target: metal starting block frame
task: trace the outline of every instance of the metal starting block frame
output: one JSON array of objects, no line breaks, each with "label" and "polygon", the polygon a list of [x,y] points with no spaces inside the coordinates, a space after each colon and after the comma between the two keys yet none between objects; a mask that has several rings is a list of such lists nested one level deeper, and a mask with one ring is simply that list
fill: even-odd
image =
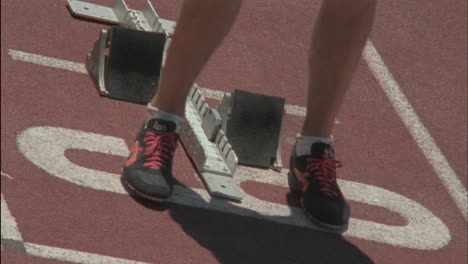
[{"label": "metal starting block frame", "polygon": [[[214,125],[214,120],[218,120],[219,115],[215,109],[209,107],[199,89],[196,85],[193,85],[186,102],[186,118],[187,124],[181,129],[180,138],[186,150],[200,173],[203,180],[210,193],[215,196],[224,197],[239,200],[243,197],[243,192],[233,178],[238,162],[238,158],[220,126]],[[212,134],[212,138],[207,137]]]},{"label": "metal starting block frame", "polygon": [[[209,107],[196,84],[192,87],[186,102],[186,122],[181,131],[181,141],[197,169],[210,194],[214,196],[236,200],[241,200],[245,195],[233,177],[238,163],[238,159],[221,128],[221,118],[217,110]],[[166,33],[167,39],[163,59],[164,64],[166,51],[170,42],[170,37],[173,33],[175,28],[175,22],[159,18],[150,1],[147,0],[143,11],[129,9],[124,0],[115,0],[112,8],[76,0],[67,0],[67,5],[73,15],[105,23],[114,24],[133,29],[143,31]],[[109,47],[107,31],[103,29],[94,45],[93,49],[89,55],[86,63],[91,76],[98,88],[100,94],[104,95],[108,94],[105,84],[105,65],[107,57],[105,49]]]},{"label": "metal starting block frame", "polygon": [[149,0],[147,0],[143,10],[141,11],[130,9],[123,0],[114,0],[113,7],[108,7],[76,0],[67,0],[67,5],[72,13],[75,16],[110,24],[120,25],[126,27],[144,31],[151,31],[171,34],[174,32],[176,23],[171,21],[160,18]]}]

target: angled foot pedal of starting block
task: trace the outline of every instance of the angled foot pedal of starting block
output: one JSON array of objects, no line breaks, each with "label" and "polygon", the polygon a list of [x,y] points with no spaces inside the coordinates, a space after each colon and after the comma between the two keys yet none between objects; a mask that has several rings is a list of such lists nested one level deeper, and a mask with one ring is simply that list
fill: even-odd
[{"label": "angled foot pedal of starting block", "polygon": [[159,85],[159,81],[161,72],[164,50],[166,39],[166,34],[157,32],[147,32],[123,27],[115,26],[108,31],[103,29],[94,45],[93,49],[86,59],[86,66],[88,71],[100,94],[112,98],[140,104],[147,104],[154,95]]},{"label": "angled foot pedal of starting block", "polygon": [[266,168],[281,169],[282,165],[280,143],[282,127],[282,122],[284,111],[285,99],[276,97],[236,90],[233,94],[226,94],[217,109],[221,117],[222,121],[221,127],[237,155],[240,164],[256,167]]}]

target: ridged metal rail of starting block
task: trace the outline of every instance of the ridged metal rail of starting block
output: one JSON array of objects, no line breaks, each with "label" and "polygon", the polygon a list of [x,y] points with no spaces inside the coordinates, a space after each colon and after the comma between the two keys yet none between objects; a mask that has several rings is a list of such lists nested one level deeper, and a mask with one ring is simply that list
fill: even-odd
[{"label": "ridged metal rail of starting block", "polygon": [[[244,195],[238,184],[233,178],[238,162],[236,154],[221,128],[222,120],[217,110],[209,107],[196,84],[194,84],[186,101],[186,123],[182,129],[180,137],[183,145],[198,171],[210,194],[214,196],[236,200],[241,200]],[[73,15],[97,21],[121,26],[142,31],[166,33],[167,37],[165,51],[170,43],[170,38],[175,28],[174,22],[160,18],[149,0],[142,11],[130,9],[123,0],[115,0],[112,7],[103,6],[76,0],[67,0],[67,5]],[[88,55],[87,66],[91,76],[98,87],[100,93],[104,95],[108,93],[104,81],[106,54],[106,50],[109,46],[106,29],[102,29],[99,37],[94,45],[93,51]],[[165,52],[164,51],[163,64],[165,60]]]}]

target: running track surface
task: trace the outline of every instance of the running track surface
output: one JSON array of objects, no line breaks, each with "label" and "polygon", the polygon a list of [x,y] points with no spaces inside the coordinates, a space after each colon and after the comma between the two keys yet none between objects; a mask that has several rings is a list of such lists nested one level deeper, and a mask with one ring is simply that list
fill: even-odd
[{"label": "running track surface", "polygon": [[[284,184],[286,169],[279,173],[240,167],[236,177],[247,195],[242,204],[210,199],[181,147],[177,153],[175,175],[180,184],[171,203],[157,206],[139,203],[125,194],[118,180],[122,164],[145,112],[143,107],[100,97],[81,65],[101,30],[109,26],[73,19],[62,0],[6,0],[1,2],[1,100],[2,242],[1,261],[7,263],[361,263],[467,263],[466,195],[467,179],[467,48],[467,2],[458,0],[436,1],[379,1],[374,29],[338,119],[334,134],[338,158],[345,164],[339,171],[340,182],[352,206],[352,224],[343,237],[317,231],[304,220],[298,209],[298,197],[290,193]],[[295,136],[302,124],[307,78],[307,46],[320,1],[262,1],[246,0],[234,28],[196,81],[204,89],[208,102],[215,107],[221,92],[240,89],[284,97],[292,109],[286,117],[282,143],[284,167]],[[161,17],[175,21],[182,1],[157,0],[152,2]],[[130,8],[142,10],[144,1],[128,1]],[[111,7],[112,1],[92,1]]]}]

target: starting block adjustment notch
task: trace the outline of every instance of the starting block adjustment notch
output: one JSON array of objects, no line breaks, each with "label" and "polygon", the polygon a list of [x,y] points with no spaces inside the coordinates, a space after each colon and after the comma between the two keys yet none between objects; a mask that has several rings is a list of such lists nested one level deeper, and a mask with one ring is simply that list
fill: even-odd
[{"label": "starting block adjustment notch", "polygon": [[204,164],[199,164],[198,169],[201,171],[209,171],[213,172],[217,171],[219,174],[232,177],[234,175],[238,160],[236,155],[223,131],[219,129],[214,132],[213,139],[210,139],[203,128],[204,126],[208,126],[210,121],[202,117],[204,112],[206,117],[208,112],[217,114],[216,110],[209,107],[205,101],[203,96],[197,86],[193,85],[186,102],[186,118],[193,128],[193,132],[198,136],[197,139],[201,148],[203,148],[207,158]]},{"label": "starting block adjustment notch", "polygon": [[162,27],[162,23],[161,23],[158,15],[155,10],[150,1],[146,1],[145,4],[144,8],[142,12],[149,27],[151,31],[159,32],[164,33],[164,29]]},{"label": "starting block adjustment notch", "polygon": [[206,103],[197,86],[193,85],[186,102],[186,123],[183,127],[180,135],[181,141],[198,171],[210,194],[220,197],[236,200],[241,200],[244,194],[233,177],[237,163],[237,157],[231,147],[228,143],[221,146],[220,142],[228,142],[224,134],[220,129],[216,134],[217,141],[213,142],[209,140],[202,127],[203,119],[199,111],[203,109],[209,109],[204,107]]},{"label": "starting block adjustment notch", "polygon": [[112,8],[113,11],[116,17],[120,24],[127,25],[129,21],[127,21],[129,9],[125,2],[121,0],[114,0],[114,2]]}]

